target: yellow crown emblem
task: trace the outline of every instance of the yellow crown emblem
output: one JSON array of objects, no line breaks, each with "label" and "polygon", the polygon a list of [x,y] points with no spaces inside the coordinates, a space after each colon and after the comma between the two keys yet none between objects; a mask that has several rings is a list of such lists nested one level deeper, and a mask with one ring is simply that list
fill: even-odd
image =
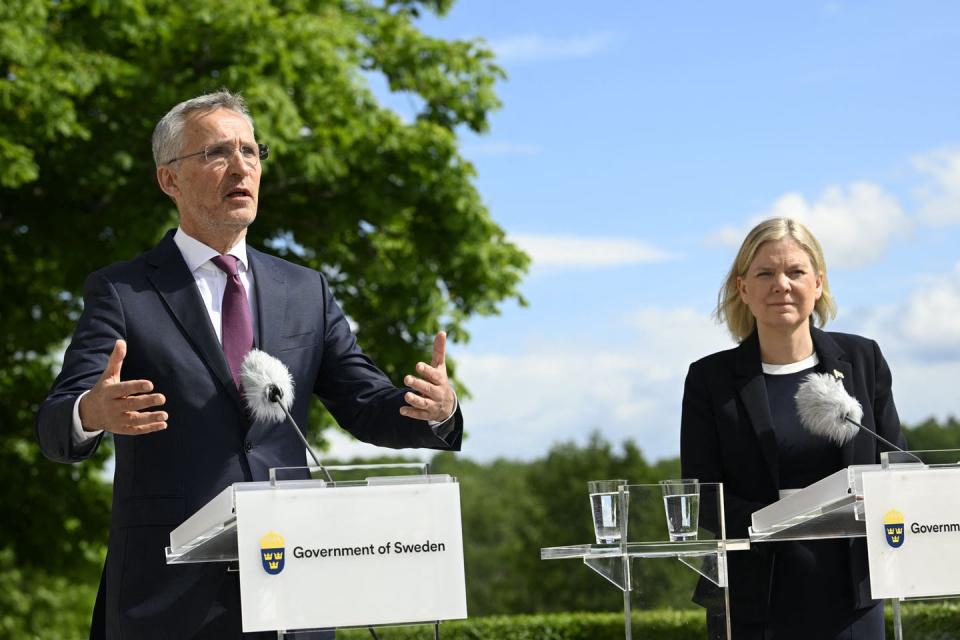
[{"label": "yellow crown emblem", "polygon": [[902,524],[904,520],[903,514],[899,511],[895,509],[891,509],[885,513],[883,520],[884,524]]},{"label": "yellow crown emblem", "polygon": [[275,532],[270,532],[260,538],[260,544],[262,549],[275,549],[284,547],[285,542],[283,536]]}]

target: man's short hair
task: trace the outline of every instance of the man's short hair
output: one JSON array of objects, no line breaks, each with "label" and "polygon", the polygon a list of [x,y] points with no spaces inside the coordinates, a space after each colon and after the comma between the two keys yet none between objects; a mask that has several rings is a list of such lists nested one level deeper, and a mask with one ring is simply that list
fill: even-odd
[{"label": "man's short hair", "polygon": [[195,112],[208,112],[223,108],[236,112],[244,116],[253,130],[254,124],[243,97],[224,89],[216,92],[198,96],[180,103],[175,106],[161,118],[154,130],[152,138],[152,148],[154,160],[157,167],[177,157],[182,151],[181,135],[187,118]]}]

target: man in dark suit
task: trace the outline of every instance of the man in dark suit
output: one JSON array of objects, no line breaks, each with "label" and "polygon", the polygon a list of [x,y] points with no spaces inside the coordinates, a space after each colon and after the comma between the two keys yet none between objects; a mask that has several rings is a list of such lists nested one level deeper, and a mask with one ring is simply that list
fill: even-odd
[{"label": "man in dark suit", "polygon": [[397,389],[360,349],[324,278],[318,273],[246,247],[246,229],[256,218],[262,159],[267,151],[255,141],[252,121],[240,97],[222,91],[179,103],[158,123],[152,143],[160,188],[177,203],[180,225],[148,253],[90,274],[84,287],[84,310],[64,359],[63,369],[38,414],[35,431],[43,453],[54,461],[72,463],[92,456],[105,431],[113,433],[116,455],[111,532],[90,636],[116,638],[231,638],[240,636],[238,576],[219,564],[166,566],[163,553],[171,530],[231,483],[266,479],[269,468],[306,464],[304,447],[289,427],[254,422],[240,398],[238,368],[244,354],[255,346],[280,359],[290,369],[297,393],[291,412],[299,424],[306,425],[310,390],[317,394],[340,424],[361,440],[384,446],[460,450],[463,420],[445,370],[445,334],[436,335],[432,363],[417,363],[415,376],[405,376],[406,389]]}]

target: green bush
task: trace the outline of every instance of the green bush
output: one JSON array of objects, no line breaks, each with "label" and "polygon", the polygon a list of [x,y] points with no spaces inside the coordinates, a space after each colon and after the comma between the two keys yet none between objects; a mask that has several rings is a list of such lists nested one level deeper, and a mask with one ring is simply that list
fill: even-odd
[{"label": "green bush", "polygon": [[[72,585],[62,578],[26,572],[18,568],[7,551],[0,554],[0,638],[59,640],[86,638],[96,585]],[[464,620],[446,622],[441,625],[441,637],[445,640],[621,640],[624,636],[623,615],[616,612],[580,612],[474,617]],[[907,603],[903,605],[905,637],[911,640],[960,640],[960,604],[950,601],[931,603]],[[644,640],[703,640],[705,633],[703,612],[699,610],[653,610],[634,613],[634,629],[641,629]],[[376,629],[380,640],[428,640],[433,638],[431,626],[411,626]],[[366,640],[371,637],[366,629],[338,630],[337,640]],[[887,607],[887,639],[893,640],[892,613]]]},{"label": "green bush", "polygon": [[[960,640],[960,603],[951,600],[947,601],[916,603],[906,603],[902,604],[903,622],[903,637],[911,640],[915,638],[926,640]],[[894,640],[891,609],[888,605],[886,612],[886,635],[888,640]]]},{"label": "green bush", "polygon": [[[616,613],[575,613],[477,617],[464,620],[447,622],[441,625],[441,637],[445,640],[621,640],[624,636],[623,615]],[[960,640],[960,604],[953,602],[909,603],[903,605],[904,623],[904,636],[912,640]],[[634,614],[634,629],[641,629],[644,640],[703,640],[705,636],[705,620],[702,611],[653,610]],[[380,640],[428,640],[433,638],[431,629],[423,626],[376,629]],[[364,640],[371,637],[365,629],[340,630],[337,635],[338,640]],[[894,640],[891,609],[887,606],[887,639]]]},{"label": "green bush", "polygon": [[[445,640],[622,640],[624,636],[624,621],[622,613],[581,612],[478,617],[465,620],[446,622],[441,625],[441,637]],[[701,611],[686,611],[658,610],[634,614],[635,624],[641,626],[644,640],[704,640],[704,617]],[[383,629],[376,630],[380,640],[424,640],[433,637],[429,628],[420,626]],[[371,638],[366,630],[340,630],[337,635],[338,640],[361,640]]]}]

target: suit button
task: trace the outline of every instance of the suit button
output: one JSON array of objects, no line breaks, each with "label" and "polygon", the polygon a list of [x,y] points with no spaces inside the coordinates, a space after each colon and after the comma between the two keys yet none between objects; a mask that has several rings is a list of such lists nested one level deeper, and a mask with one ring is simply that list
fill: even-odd
[{"label": "suit button", "polygon": [[253,449],[254,447],[251,441],[246,441],[244,445],[244,449],[246,453],[250,453]]}]

